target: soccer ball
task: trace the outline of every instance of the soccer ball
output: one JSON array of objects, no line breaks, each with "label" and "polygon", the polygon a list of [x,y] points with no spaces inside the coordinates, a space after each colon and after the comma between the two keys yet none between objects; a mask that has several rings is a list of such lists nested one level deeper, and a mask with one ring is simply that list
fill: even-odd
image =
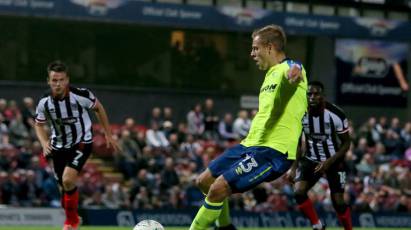
[{"label": "soccer ball", "polygon": [[132,229],[135,230],[164,230],[164,227],[158,222],[154,220],[142,220]]}]

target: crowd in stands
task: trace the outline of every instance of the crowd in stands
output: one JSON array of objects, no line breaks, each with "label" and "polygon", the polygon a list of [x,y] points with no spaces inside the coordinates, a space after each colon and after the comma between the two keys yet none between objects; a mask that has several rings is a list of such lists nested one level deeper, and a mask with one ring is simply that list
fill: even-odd
[{"label": "crowd in stands", "polygon": [[[150,119],[144,123],[138,123],[131,117],[126,118],[123,124],[112,124],[112,129],[123,151],[117,152],[105,148],[104,138],[99,125],[94,125],[94,155],[84,167],[79,186],[82,208],[138,208],[147,209],[170,208],[186,208],[198,206],[203,200],[203,194],[195,187],[195,178],[207,166],[210,161],[221,153],[229,146],[236,144],[246,135],[255,111],[240,110],[237,115],[227,112],[222,114],[214,109],[213,99],[208,99],[194,106],[182,121],[173,116],[173,107],[153,108]],[[397,118],[370,117],[365,124],[356,126],[350,123],[350,133],[353,141],[350,149],[346,155],[348,174],[345,198],[351,203],[353,210],[358,212],[369,211],[411,212],[411,122],[401,121]],[[35,136],[33,128],[35,108],[32,98],[24,98],[21,107],[16,101],[0,99],[0,204],[14,206],[45,206],[60,207],[59,190],[48,163],[42,155],[42,149]],[[296,210],[291,184],[284,177],[274,182],[262,184],[252,191],[233,196],[230,201],[233,209],[253,211],[283,211]],[[321,179],[308,194],[320,210],[332,210],[328,185],[325,179]]]}]

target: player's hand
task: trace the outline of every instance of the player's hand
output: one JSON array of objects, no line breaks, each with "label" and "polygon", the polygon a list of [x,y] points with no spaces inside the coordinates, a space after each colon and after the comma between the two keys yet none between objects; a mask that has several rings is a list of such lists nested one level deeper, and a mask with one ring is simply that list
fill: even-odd
[{"label": "player's hand", "polygon": [[287,174],[287,179],[290,183],[294,183],[295,182],[296,170],[294,169],[290,169],[288,173]]},{"label": "player's hand", "polygon": [[301,65],[297,64],[292,64],[290,69],[288,70],[287,74],[287,78],[290,83],[298,83],[303,80],[302,69]]},{"label": "player's hand", "polygon": [[333,162],[332,158],[330,158],[322,162],[317,165],[314,171],[315,174],[319,173],[323,173],[325,172],[329,169]]},{"label": "player's hand", "polygon": [[111,136],[113,135],[105,135],[106,144],[106,148],[111,148],[109,147],[113,148],[114,152],[119,152],[121,149],[118,144],[116,140]]},{"label": "player's hand", "polygon": [[43,155],[46,159],[47,158],[51,156],[52,149],[51,144],[50,142],[46,142],[48,143],[42,146],[43,150]]},{"label": "player's hand", "polygon": [[400,83],[400,88],[405,92],[407,92],[409,90],[409,86],[407,82],[404,82]]}]

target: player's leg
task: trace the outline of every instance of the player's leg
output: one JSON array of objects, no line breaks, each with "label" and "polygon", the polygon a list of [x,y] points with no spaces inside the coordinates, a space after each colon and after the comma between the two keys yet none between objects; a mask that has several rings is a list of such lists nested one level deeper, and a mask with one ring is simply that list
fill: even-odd
[{"label": "player's leg", "polygon": [[307,194],[311,188],[319,179],[321,175],[315,175],[314,170],[316,163],[309,160],[305,158],[302,158],[299,163],[296,175],[294,187],[294,197],[297,203],[299,209],[303,214],[303,215],[309,219],[313,229],[324,229],[324,225],[321,222],[316,211],[312,202],[309,198]]},{"label": "player's leg", "polygon": [[208,168],[202,172],[196,179],[196,184],[203,194],[207,194],[209,189],[211,185],[215,180],[217,178],[213,177],[213,176],[209,168]]},{"label": "player's leg", "polygon": [[78,213],[78,209],[79,195],[76,184],[78,179],[79,174],[84,165],[89,157],[91,153],[91,144],[82,144],[77,146],[67,153],[71,157],[69,157],[65,168],[62,177],[62,182],[64,193],[64,198],[63,196],[64,203],[64,207],[66,215],[66,220],[65,225],[68,225],[74,229],[78,227],[80,221]]},{"label": "player's leg", "polygon": [[64,209],[66,214],[66,218],[65,225],[76,226],[77,226],[79,222],[78,213],[77,214],[79,196],[78,191],[76,186],[76,182],[78,178],[79,173],[77,170],[70,167],[66,166],[64,171],[62,181],[63,179],[63,189],[64,193],[63,197]]},{"label": "player's leg", "polygon": [[[232,225],[230,215],[229,205],[228,198],[223,201],[223,209],[222,207],[221,213],[216,222],[217,229],[220,230],[235,230],[236,228]],[[197,179],[196,182],[197,185],[200,189],[205,195],[207,194],[211,185],[216,179],[212,174],[209,168],[208,168],[200,174]]]},{"label": "player's leg", "polygon": [[336,211],[338,219],[345,230],[351,230],[352,228],[351,211],[349,206],[344,199],[344,193],[345,189],[346,177],[345,164],[342,162],[338,163],[331,167],[337,170],[328,171],[327,176],[327,180],[328,180],[331,192],[331,197],[333,206]]},{"label": "player's leg", "polygon": [[60,193],[61,197],[61,207],[64,208],[64,193],[62,181],[62,177],[64,170],[66,166],[66,155],[64,155],[64,152],[55,150],[52,150],[52,151],[48,158],[47,157],[48,162],[52,167],[54,172],[54,176],[59,186]]},{"label": "player's leg", "polygon": [[209,191],[205,199],[205,202],[198,212],[191,225],[189,230],[206,230],[213,223],[217,220],[221,213],[223,206],[223,201],[230,195],[230,190],[228,184],[223,176],[219,176],[215,181],[210,187]]},{"label": "player's leg", "polygon": [[335,210],[336,210],[337,216],[341,224],[344,228],[346,230],[352,230],[351,210],[350,209],[349,205],[344,201],[344,194],[342,193],[336,193],[331,195],[333,205]]},{"label": "player's leg", "polygon": [[312,202],[308,196],[307,194],[309,190],[312,186],[306,181],[299,181],[295,183],[294,188],[295,192],[294,196],[297,203],[299,209],[303,214],[303,215],[309,219],[313,229],[323,229],[325,228],[323,223],[321,222]]},{"label": "player's leg", "polygon": [[67,210],[66,199],[67,196],[64,188],[63,181],[63,177],[66,167],[68,161],[69,161],[70,157],[69,152],[60,150],[53,150],[51,156],[52,156],[54,173],[60,188],[61,194],[61,205],[64,210],[66,215],[66,219],[64,223],[63,230],[70,229],[71,229],[71,213]]},{"label": "player's leg", "polygon": [[223,207],[219,216],[216,222],[216,230],[236,230],[236,227],[232,224],[231,220],[229,202],[229,198],[226,198],[223,202]]},{"label": "player's leg", "polygon": [[229,212],[226,198],[223,202],[214,202],[210,201],[208,196],[210,188],[216,181],[216,178],[220,176],[233,165],[233,164],[241,159],[241,152],[246,148],[241,145],[237,145],[227,150],[221,155],[210,163],[207,169],[198,177],[196,181],[197,185],[203,193],[207,195],[204,205],[200,209],[197,214],[190,228],[191,229],[206,229],[218,218],[223,226],[232,226],[231,221],[229,217]]},{"label": "player's leg", "polygon": [[[221,214],[221,210],[223,205],[223,201],[232,193],[241,193],[249,190],[266,181],[270,181],[279,177],[282,175],[291,167],[292,161],[288,160],[286,155],[267,147],[249,147],[240,151],[241,159],[238,159],[235,163],[231,164],[230,168],[220,175],[210,187],[205,204],[200,210],[190,228],[192,230],[200,230],[207,229],[208,226],[216,220],[217,216]],[[211,214],[208,214],[207,219],[202,217],[207,210]],[[215,213],[213,217],[213,214],[211,210]],[[210,168],[213,172],[212,167]]]}]

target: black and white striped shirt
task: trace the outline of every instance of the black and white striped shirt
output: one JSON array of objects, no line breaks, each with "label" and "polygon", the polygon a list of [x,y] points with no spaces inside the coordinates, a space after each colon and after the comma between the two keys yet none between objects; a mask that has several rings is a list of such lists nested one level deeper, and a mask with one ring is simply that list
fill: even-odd
[{"label": "black and white striped shirt", "polygon": [[88,110],[92,109],[96,104],[97,100],[93,93],[87,89],[81,88],[70,87],[68,95],[61,100],[53,98],[49,92],[41,98],[37,106],[35,120],[39,123],[44,123],[48,120],[51,124],[51,144],[54,149],[70,148],[81,142],[86,143],[92,143],[92,122]]},{"label": "black and white striped shirt", "polygon": [[306,143],[306,157],[314,161],[320,162],[324,161],[338,152],[341,143],[337,135],[343,133],[348,132],[348,121],[344,113],[340,108],[333,104],[327,102],[324,111],[318,116],[314,116],[306,113],[303,118],[303,129],[305,137]]}]

